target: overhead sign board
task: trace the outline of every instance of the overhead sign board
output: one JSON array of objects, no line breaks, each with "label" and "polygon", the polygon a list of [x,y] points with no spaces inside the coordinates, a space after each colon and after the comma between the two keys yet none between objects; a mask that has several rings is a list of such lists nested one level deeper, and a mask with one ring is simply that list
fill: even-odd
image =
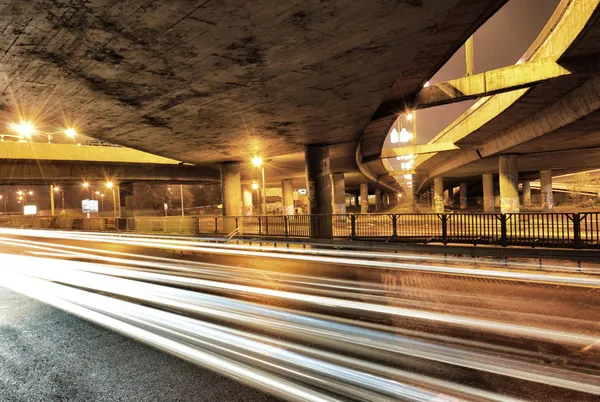
[{"label": "overhead sign board", "polygon": [[98,212],[99,210],[98,206],[98,202],[97,200],[93,200],[85,199],[86,200],[82,200],[82,211],[83,213],[87,213]]},{"label": "overhead sign board", "polygon": [[24,208],[24,215],[34,215],[37,213],[37,209],[36,205],[25,205]]}]

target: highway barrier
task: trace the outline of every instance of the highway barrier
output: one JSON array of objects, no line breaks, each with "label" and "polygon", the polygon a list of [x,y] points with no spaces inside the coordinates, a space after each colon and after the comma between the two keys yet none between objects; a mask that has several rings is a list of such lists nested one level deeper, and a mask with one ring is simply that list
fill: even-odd
[{"label": "highway barrier", "polygon": [[235,235],[298,238],[322,238],[324,232],[331,233],[331,237],[343,239],[425,243],[451,243],[496,245],[504,246],[554,247],[585,249],[600,249],[600,213],[529,213],[507,214],[355,214],[333,215],[279,215],[257,216],[202,216],[174,217],[84,218],[9,216],[0,218],[0,227],[127,232],[144,233],[223,236],[232,235],[223,228],[235,228]]}]

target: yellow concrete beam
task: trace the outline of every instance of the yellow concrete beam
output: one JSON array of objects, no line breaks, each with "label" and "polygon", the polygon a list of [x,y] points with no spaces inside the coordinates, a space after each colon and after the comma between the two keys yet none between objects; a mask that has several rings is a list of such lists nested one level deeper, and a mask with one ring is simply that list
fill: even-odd
[{"label": "yellow concrete beam", "polygon": [[23,159],[65,161],[108,162],[117,163],[166,164],[179,164],[179,161],[155,155],[129,148],[121,147],[110,147],[63,144],[32,143],[26,142],[0,142],[0,159]]},{"label": "yellow concrete beam", "polygon": [[400,147],[396,148],[384,149],[382,151],[381,158],[394,158],[398,156],[429,154],[438,152],[454,150],[460,149],[457,146],[450,142],[444,143],[437,143],[431,144],[413,145]]},{"label": "yellow concrete beam", "polygon": [[419,93],[415,101],[414,108],[427,108],[482,97],[529,87],[542,82],[573,74],[572,72],[560,65],[554,59],[543,59],[514,65],[448,81],[424,88]]}]

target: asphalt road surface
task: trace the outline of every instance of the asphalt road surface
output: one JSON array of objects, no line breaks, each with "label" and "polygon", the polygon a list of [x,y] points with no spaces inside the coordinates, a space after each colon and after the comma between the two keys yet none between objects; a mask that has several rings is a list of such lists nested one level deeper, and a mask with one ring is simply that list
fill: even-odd
[{"label": "asphalt road surface", "polygon": [[[486,400],[595,401],[600,393],[600,332],[597,325],[600,314],[600,271],[591,266],[581,271],[574,265],[529,265],[516,262],[505,264],[417,255],[212,244],[193,239],[143,236],[122,236],[69,232],[0,230],[0,287],[0,308],[0,401],[268,401],[278,397],[291,400],[365,400],[369,401],[422,400]],[[227,377],[251,384],[253,389]]]}]

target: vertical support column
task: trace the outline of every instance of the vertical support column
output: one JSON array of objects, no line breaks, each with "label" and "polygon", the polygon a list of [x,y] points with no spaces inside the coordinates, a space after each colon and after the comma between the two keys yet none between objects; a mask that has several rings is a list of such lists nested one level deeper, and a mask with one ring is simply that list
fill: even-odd
[{"label": "vertical support column", "polygon": [[51,216],[54,216],[55,214],[55,207],[54,190],[54,186],[52,185],[50,185],[50,196],[51,212]]},{"label": "vertical support column", "polygon": [[355,207],[359,207],[360,205],[359,199],[359,195],[358,193],[356,194],[351,195],[354,197],[354,205]]},{"label": "vertical support column", "polygon": [[230,217],[233,218],[224,218],[223,225],[224,232],[227,234],[231,233],[236,230],[236,220],[232,217],[237,217],[241,215],[242,210],[241,187],[241,183],[240,164],[236,162],[231,162],[229,163],[222,163],[220,166],[222,205],[222,210],[223,216]]},{"label": "vertical support column", "polygon": [[294,205],[294,198],[293,194],[294,190],[293,185],[293,179],[283,179],[282,182],[282,192],[283,214],[286,215],[293,215],[295,210]]},{"label": "vertical support column", "polygon": [[531,191],[530,182],[529,180],[525,180],[524,182],[523,180],[523,206],[526,207],[531,207]]},{"label": "vertical support column", "polygon": [[244,216],[252,216],[253,214],[253,195],[251,186],[245,185],[242,188],[242,197],[243,207],[242,211]]},{"label": "vertical support column", "polygon": [[460,209],[463,210],[467,209],[467,184],[465,183],[460,183],[459,193],[460,201]]},{"label": "vertical support column", "polygon": [[330,168],[329,150],[327,145],[310,145],[305,147],[305,165],[307,181],[307,191],[309,207],[309,214],[318,216],[312,216],[310,220],[311,237],[316,238],[333,238],[333,231],[331,215],[332,213],[332,190]]},{"label": "vertical support column", "polygon": [[483,175],[483,194],[484,212],[489,213],[494,212],[494,192],[493,173],[488,173]]},{"label": "vertical support column", "polygon": [[333,194],[333,214],[346,214],[345,191],[345,184],[344,173],[338,174],[332,174]]},{"label": "vertical support column", "polygon": [[381,191],[380,189],[376,189],[375,192],[375,208],[376,212],[378,212],[380,211],[382,206],[381,197]]},{"label": "vertical support column", "polygon": [[499,159],[499,170],[500,192],[501,213],[518,213],[520,209],[519,205],[518,184],[518,174],[517,155],[501,155]]},{"label": "vertical support column", "polygon": [[552,180],[552,174],[551,170],[540,170],[540,183],[542,206],[542,210],[547,211],[551,211],[553,208],[553,203]]},{"label": "vertical support column", "polygon": [[433,213],[444,213],[444,186],[442,177],[434,177],[433,194]]},{"label": "vertical support column", "polygon": [[133,197],[134,191],[134,187],[133,183],[128,183],[126,184],[120,184],[117,188],[118,207],[117,216],[120,217],[128,217],[134,215],[134,201]]},{"label": "vertical support column", "polygon": [[360,184],[360,199],[361,213],[364,214],[368,213],[369,202],[368,201],[368,184]]}]

